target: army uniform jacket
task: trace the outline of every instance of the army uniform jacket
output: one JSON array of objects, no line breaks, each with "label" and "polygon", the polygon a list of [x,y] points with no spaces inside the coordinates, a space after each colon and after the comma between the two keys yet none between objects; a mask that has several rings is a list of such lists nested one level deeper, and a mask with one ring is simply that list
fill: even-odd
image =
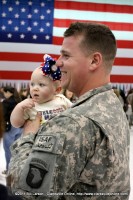
[{"label": "army uniform jacket", "polygon": [[9,171],[9,175],[11,178],[11,186],[13,193],[23,196],[24,199],[30,199],[45,200],[49,199],[53,200],[57,199],[66,200],[85,200],[128,200],[130,188],[129,167],[129,128],[126,116],[119,100],[114,93],[110,84],[106,85],[92,90],[81,96],[77,102],[73,106],[73,107],[63,112],[59,115],[50,120],[43,126],[40,129],[36,135],[32,134],[32,133],[17,140],[13,145],[11,149],[12,155]]}]

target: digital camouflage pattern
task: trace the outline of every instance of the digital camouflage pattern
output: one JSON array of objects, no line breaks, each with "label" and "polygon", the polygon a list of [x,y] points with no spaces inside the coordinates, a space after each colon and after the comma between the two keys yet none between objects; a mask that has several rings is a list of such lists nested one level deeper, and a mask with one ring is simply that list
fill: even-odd
[{"label": "digital camouflage pattern", "polygon": [[[11,178],[11,186],[13,193],[17,192],[22,194],[24,199],[30,199],[45,200],[49,199],[53,200],[57,199],[64,200],[128,200],[130,189],[129,164],[129,140],[130,136],[128,123],[121,104],[111,88],[110,84],[104,86],[90,91],[85,94],[74,104],[72,108],[65,111],[47,123],[38,131],[37,136],[31,134],[28,136],[22,137],[16,141],[12,147],[12,156],[9,171],[9,175]],[[33,174],[35,170],[39,173],[40,177],[39,182]]]}]

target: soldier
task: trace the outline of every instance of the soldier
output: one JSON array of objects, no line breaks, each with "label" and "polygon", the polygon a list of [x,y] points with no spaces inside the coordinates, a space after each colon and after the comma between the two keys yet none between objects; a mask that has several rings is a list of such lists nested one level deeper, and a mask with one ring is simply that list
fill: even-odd
[{"label": "soldier", "polygon": [[12,191],[22,195],[24,199],[36,199],[67,200],[71,199],[76,200],[78,199],[83,200],[128,200],[130,189],[129,166],[129,126],[121,104],[112,89],[110,81],[110,76],[113,64],[116,54],[116,41],[114,36],[110,29],[106,26],[101,24],[75,22],[65,32],[60,56],[56,63],[60,68],[62,74],[61,83],[63,87],[73,92],[78,98],[75,104],[70,109],[63,112],[59,115],[50,120],[39,129],[40,118],[38,115],[34,121],[28,121],[24,128],[23,136],[12,147],[12,157],[10,165],[10,174]]}]

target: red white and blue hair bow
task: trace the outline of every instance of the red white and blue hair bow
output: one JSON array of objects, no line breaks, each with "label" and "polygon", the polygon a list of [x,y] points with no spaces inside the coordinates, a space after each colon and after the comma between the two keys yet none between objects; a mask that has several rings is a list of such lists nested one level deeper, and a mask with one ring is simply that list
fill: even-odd
[{"label": "red white and blue hair bow", "polygon": [[55,65],[56,61],[56,60],[52,58],[52,57],[47,54],[45,54],[44,57],[44,63],[41,64],[41,67],[44,75],[49,77],[52,78],[53,81],[60,80],[61,78],[61,72],[59,67]]}]

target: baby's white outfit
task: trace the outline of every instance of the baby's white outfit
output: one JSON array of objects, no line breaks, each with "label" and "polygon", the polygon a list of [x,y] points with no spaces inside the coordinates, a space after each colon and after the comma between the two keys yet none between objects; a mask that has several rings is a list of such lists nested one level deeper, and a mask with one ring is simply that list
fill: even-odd
[{"label": "baby's white outfit", "polygon": [[47,121],[55,116],[68,108],[70,108],[72,106],[72,102],[62,94],[57,94],[59,95],[56,95],[54,99],[48,102],[47,102],[40,104],[35,103],[35,107],[31,108],[33,109],[29,109],[29,108],[24,110],[24,118],[25,120],[29,119],[31,120],[35,119],[37,112],[41,112],[42,116],[41,124],[45,123]]}]

